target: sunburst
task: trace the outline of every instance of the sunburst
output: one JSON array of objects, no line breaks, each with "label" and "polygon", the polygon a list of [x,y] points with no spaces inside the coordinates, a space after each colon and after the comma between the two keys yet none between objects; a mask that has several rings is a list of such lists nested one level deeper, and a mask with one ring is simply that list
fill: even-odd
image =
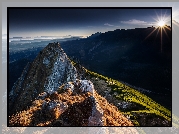
[{"label": "sunburst", "polygon": [[165,26],[165,22],[162,20],[161,19],[158,23],[158,26],[162,27]]},{"label": "sunburst", "polygon": [[170,30],[171,32],[171,28],[168,26],[167,25],[168,22],[171,22],[171,16],[169,15],[170,16],[166,16],[166,11],[162,16],[162,13],[160,17],[156,12],[156,18],[152,18],[157,22],[155,22],[155,26],[158,28],[154,28],[145,39],[146,39],[150,36],[157,30],[157,34],[156,35],[157,37],[160,30],[161,36],[160,34],[161,38],[160,36],[161,40],[161,54],[162,52],[162,37],[163,31],[167,36],[169,39],[168,33],[167,35],[166,29]]}]

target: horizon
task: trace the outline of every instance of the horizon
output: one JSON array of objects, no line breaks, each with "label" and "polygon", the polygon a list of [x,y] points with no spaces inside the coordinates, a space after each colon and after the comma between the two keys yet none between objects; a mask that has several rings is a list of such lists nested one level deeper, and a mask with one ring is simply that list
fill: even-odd
[{"label": "horizon", "polygon": [[[75,37],[84,38],[88,38],[88,37],[97,33],[99,33],[103,34],[111,31],[120,30],[130,30],[141,29],[154,28],[156,29],[160,27],[161,26],[155,26],[157,27],[153,26],[148,26],[150,27],[141,27],[129,28],[125,29],[121,28],[122,29],[118,28],[113,30],[103,32],[99,31],[96,32],[89,35],[84,36],[82,35],[64,35],[60,36],[54,35],[49,36],[45,35],[29,36],[17,36],[9,37],[9,39],[16,40],[20,39],[24,39],[29,40],[27,39],[31,40],[34,39],[32,40],[39,39],[48,39],[46,40],[50,39],[48,40],[53,39],[60,39],[71,38]],[[3,39],[6,39],[4,38],[3,37],[7,36],[7,34],[3,34],[2,37]],[[171,29],[171,26],[166,24],[165,27],[170,27]]]},{"label": "horizon", "polygon": [[95,33],[99,32],[104,33],[108,31],[113,31],[117,29],[129,29],[153,27],[157,27],[159,22],[163,20],[165,25],[171,26],[172,21],[171,20],[171,8],[161,8],[131,9],[133,8],[125,9],[116,8],[108,9],[87,9],[89,8],[83,9],[77,9],[79,8],[71,9],[65,9],[61,8],[57,9],[32,9],[26,8],[28,9],[9,8],[9,38],[16,37],[29,37],[33,38],[38,36],[59,36],[59,37],[67,35],[76,36],[80,36],[87,37]]}]

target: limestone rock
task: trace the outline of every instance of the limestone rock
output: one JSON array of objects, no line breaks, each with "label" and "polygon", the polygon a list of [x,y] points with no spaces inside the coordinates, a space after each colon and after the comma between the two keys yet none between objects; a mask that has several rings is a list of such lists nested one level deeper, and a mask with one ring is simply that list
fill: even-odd
[{"label": "limestone rock", "polygon": [[37,96],[44,91],[50,94],[51,94],[58,89],[58,87],[67,82],[76,80],[77,74],[76,68],[71,64],[71,62],[60,46],[59,43],[50,43],[41,51],[32,63],[27,65],[27,66],[24,70],[21,76],[16,83],[13,88],[9,96],[9,114],[12,115],[12,114],[24,109],[31,104],[32,100],[33,102]]}]

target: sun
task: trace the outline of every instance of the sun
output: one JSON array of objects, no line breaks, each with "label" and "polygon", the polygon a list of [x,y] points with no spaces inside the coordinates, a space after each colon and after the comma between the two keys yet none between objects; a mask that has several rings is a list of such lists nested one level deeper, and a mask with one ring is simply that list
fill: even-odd
[{"label": "sun", "polygon": [[165,22],[162,20],[161,19],[158,23],[159,26],[161,27],[165,26]]},{"label": "sun", "polygon": [[155,20],[154,24],[157,28],[154,27],[152,31],[147,35],[145,39],[146,39],[150,36],[157,30],[156,37],[157,37],[160,32],[160,36],[161,42],[160,40],[161,44],[161,54],[163,51],[163,46],[162,37],[163,39],[162,35],[165,34],[166,34],[167,37],[169,38],[169,37],[166,31],[166,30],[170,30],[171,32],[171,26],[169,26],[171,22],[171,15],[168,15],[167,17],[166,13],[166,11],[163,15],[162,13],[161,16],[156,13],[156,17],[152,18]]}]

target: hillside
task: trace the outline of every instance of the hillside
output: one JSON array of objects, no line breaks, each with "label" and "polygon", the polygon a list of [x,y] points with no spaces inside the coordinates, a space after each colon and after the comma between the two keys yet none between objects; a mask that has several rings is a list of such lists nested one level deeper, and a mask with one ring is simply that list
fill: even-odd
[{"label": "hillside", "polygon": [[[69,41],[61,43],[61,45],[69,57],[75,61],[77,61],[83,66],[87,69],[102,75],[109,77],[127,84],[127,85],[131,85],[137,89],[142,90],[145,94],[166,107],[171,110],[171,105],[172,75],[172,57],[171,31],[170,27],[165,28],[162,33],[159,28],[150,27],[152,28],[144,28],[128,29],[126,30],[122,29],[118,29],[99,34],[99,35],[93,38],[87,38],[79,40]],[[161,42],[161,35],[162,34],[162,45]]]},{"label": "hillside", "polygon": [[99,94],[105,98],[111,103],[113,104],[127,117],[136,125],[134,126],[170,126],[171,124],[171,111],[167,109],[163,106],[159,104],[147,96],[135,89],[118,81],[91,71],[83,67],[79,64],[74,62],[72,62],[76,69],[80,77],[82,76],[87,79],[90,79],[94,84],[95,88]]},{"label": "hillside", "polygon": [[120,82],[88,70],[79,64],[69,59],[61,47],[59,43],[50,43],[40,52],[33,62],[28,64],[24,69],[22,74],[14,86],[9,95],[9,126],[171,126],[171,112],[148,97],[134,89]]}]

